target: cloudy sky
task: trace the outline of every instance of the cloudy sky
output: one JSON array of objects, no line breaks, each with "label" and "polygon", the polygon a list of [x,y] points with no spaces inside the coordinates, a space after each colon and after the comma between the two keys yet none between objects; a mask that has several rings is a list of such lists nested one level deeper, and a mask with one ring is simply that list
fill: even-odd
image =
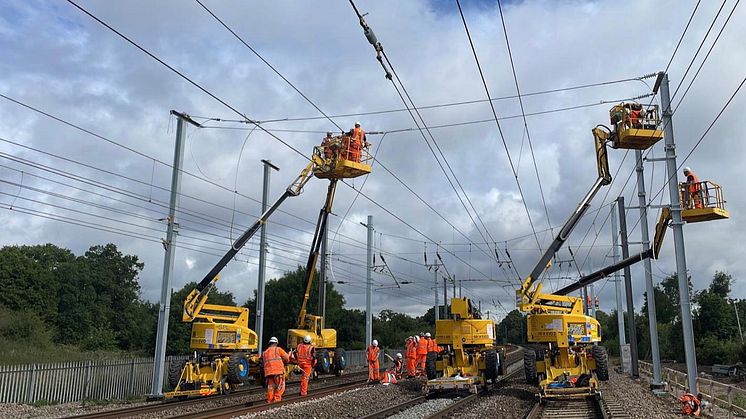
[{"label": "cloudy sky", "polygon": [[[349,127],[358,119],[367,131],[384,133],[368,136],[378,160],[371,175],[339,184],[330,231],[330,277],[352,307],[364,307],[366,216],[373,215],[377,264],[382,253],[392,273],[375,273],[374,310],[393,309],[420,315],[433,300],[434,274],[424,266],[423,251],[432,264],[437,249],[449,274],[462,282],[464,295],[478,300],[498,318],[514,307],[514,289],[552,238],[547,229],[561,225],[596,178],[591,127],[608,122],[608,109],[618,100],[650,94],[654,79],[617,82],[664,70],[695,7],[696,1],[505,1],[503,12],[519,87],[523,97],[524,126],[499,11],[495,1],[463,1],[464,12],[491,97],[498,117],[499,133],[455,1],[358,1],[403,85],[430,131],[421,133],[379,65],[348,1],[203,2],[207,7],[330,118],[326,118],[195,1],[82,2],[78,4],[220,99],[222,104],[68,3],[56,1],[9,1],[0,6],[0,100],[0,245],[54,243],[80,253],[92,245],[110,242],[146,262],[141,278],[143,298],[156,301],[160,290],[167,209],[176,122],[168,113],[173,109],[193,115],[205,128],[188,126],[173,288],[201,278],[260,212],[263,158],[282,168],[271,175],[272,197],[277,197],[307,163],[304,157],[263,131],[243,123],[208,121],[204,118],[241,119],[227,104],[306,155],[326,131]],[[737,1],[701,3],[669,68],[679,164],[690,151],[742,81],[746,64],[746,10],[737,7],[699,72],[700,66]],[[722,184],[732,219],[684,226],[688,264],[696,288],[705,286],[716,269],[729,271],[737,279],[734,296],[745,297],[741,216],[746,194],[740,184],[744,147],[739,113],[746,104],[743,94],[736,97],[686,162],[702,177]],[[601,191],[569,242],[577,263],[558,263],[544,279],[552,290],[611,262],[610,203],[623,194],[628,205],[637,205],[632,152],[609,150],[614,183]],[[300,196],[288,200],[269,222],[269,278],[304,263],[328,183],[314,179]],[[220,288],[233,292],[241,304],[257,287],[258,236],[224,270]],[[647,162],[645,168],[648,196],[653,205],[669,202],[664,164]],[[673,241],[670,234],[661,258],[652,265],[655,282],[674,270]],[[598,282],[602,310],[613,308],[613,282]],[[627,218],[632,242],[640,242],[639,212],[631,209]],[[640,265],[632,270],[638,308],[645,285]],[[606,82],[612,83],[550,93],[544,91]],[[567,247],[558,254],[558,261],[572,260]],[[662,141],[647,157],[662,157]],[[658,210],[652,207],[649,219],[651,232]],[[407,283],[396,289],[391,275]]]}]

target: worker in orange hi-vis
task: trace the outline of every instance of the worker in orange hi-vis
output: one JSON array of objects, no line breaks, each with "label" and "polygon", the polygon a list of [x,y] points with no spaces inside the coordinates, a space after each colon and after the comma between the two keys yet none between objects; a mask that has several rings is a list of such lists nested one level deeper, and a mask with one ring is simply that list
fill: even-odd
[{"label": "worker in orange hi-vis", "polygon": [[307,394],[309,381],[310,381],[316,362],[315,353],[315,348],[311,343],[312,340],[310,335],[306,335],[303,340],[303,342],[298,344],[297,348],[294,354],[298,366],[302,372],[300,384],[300,396],[306,396]]},{"label": "worker in orange hi-vis", "polygon": [[425,339],[427,343],[426,349],[427,348],[427,353],[434,352],[439,353],[441,350],[437,343],[436,339],[432,337],[430,333],[428,332],[429,333],[425,333]]},{"label": "worker in orange hi-vis", "polygon": [[413,377],[416,375],[417,345],[413,336],[409,336],[405,342],[405,347],[406,367],[408,377]]},{"label": "worker in orange hi-vis", "polygon": [[685,208],[689,209],[698,208],[703,208],[702,190],[702,186],[697,175],[689,167],[684,167],[683,172],[687,178],[686,185]]},{"label": "worker in orange hi-vis", "polygon": [[355,126],[352,131],[352,139],[350,143],[350,160],[357,162],[361,162],[362,153],[362,149],[366,141],[365,138],[365,133],[361,126],[359,121],[355,121]]},{"label": "worker in orange hi-vis", "polygon": [[269,341],[269,347],[263,352],[262,357],[264,370],[264,374],[267,386],[267,395],[266,399],[267,403],[272,403],[280,401],[285,390],[285,370],[284,365],[289,362],[289,356],[287,352],[278,346],[278,338],[272,337]]},{"label": "worker in orange hi-vis", "polygon": [[700,399],[696,396],[690,393],[685,393],[678,399],[682,404],[682,414],[689,416],[695,416],[697,417],[701,415],[701,403]]},{"label": "worker in orange hi-vis", "polygon": [[380,362],[379,360],[380,350],[378,347],[378,340],[373,339],[371,344],[366,350],[368,365],[369,372],[368,383],[375,383],[380,382]]},{"label": "worker in orange hi-vis", "polygon": [[416,364],[417,371],[420,375],[424,371],[425,367],[426,360],[427,354],[427,347],[428,343],[423,332],[421,332],[419,339],[417,342],[417,347],[416,351],[417,359],[417,366]]},{"label": "worker in orange hi-vis", "polygon": [[[431,335],[428,331],[428,333],[425,333],[426,348],[428,354],[433,353],[438,354],[441,350],[441,349],[434,338],[433,339]],[[426,357],[426,364],[427,362],[427,355]],[[432,377],[427,377],[430,378]]]}]

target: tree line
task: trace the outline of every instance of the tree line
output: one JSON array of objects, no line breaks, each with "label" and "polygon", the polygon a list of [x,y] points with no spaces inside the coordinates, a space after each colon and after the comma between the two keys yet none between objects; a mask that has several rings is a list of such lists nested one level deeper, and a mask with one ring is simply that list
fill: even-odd
[{"label": "tree line", "polygon": [[[27,246],[5,246],[0,251],[0,343],[22,352],[27,349],[54,351],[63,346],[84,351],[124,351],[138,355],[153,356],[159,305],[142,299],[139,275],[145,265],[136,256],[123,254],[114,244],[92,246],[79,257],[69,250],[50,244]],[[264,341],[275,335],[284,343],[287,329],[295,327],[304,289],[305,268],[298,268],[266,282]],[[345,299],[330,282],[327,287],[326,327],[335,328],[338,334],[338,345],[347,349],[364,349],[364,311],[347,308]],[[419,318],[385,309],[374,318],[373,334],[386,347],[402,347],[406,336],[423,331],[433,331],[434,316],[432,309]],[[191,324],[181,322],[182,301],[197,283],[189,283],[172,293],[169,321],[167,354],[186,354],[190,352],[189,343]],[[210,304],[238,305],[233,293],[215,288],[209,295]],[[250,327],[255,330],[255,294],[242,305],[250,309]],[[318,281],[314,281],[308,312],[316,314]]]},{"label": "tree line", "polygon": [[[699,364],[706,365],[741,362],[746,362],[746,348],[743,344],[739,328],[739,321],[746,321],[746,300],[729,298],[735,280],[728,273],[716,271],[708,287],[701,290],[694,290],[690,278],[689,283],[692,305],[692,314],[697,360]],[[681,362],[685,362],[678,282],[677,276],[673,274],[666,277],[654,287],[660,359]],[[512,310],[498,325],[498,334],[502,340],[513,343],[526,343],[526,316],[517,310]],[[638,345],[638,354],[641,359],[651,359],[650,331],[648,313],[648,296],[645,292],[642,306],[635,314],[635,329]],[[616,309],[608,312],[598,310],[596,315],[601,327],[602,340],[611,355],[619,356],[619,338]],[[627,330],[628,328],[626,310],[623,314]],[[627,344],[631,340],[627,334]]]},{"label": "tree line", "polygon": [[[154,352],[158,305],[142,299],[139,275],[144,266],[137,256],[123,254],[112,244],[91,246],[82,256],[52,244],[29,246],[5,246],[0,251],[0,342],[7,351],[54,350],[63,345],[84,351],[109,350],[151,356]],[[689,283],[692,294],[694,331],[698,362],[704,364],[746,362],[746,347],[742,344],[738,320],[746,320],[746,301],[729,298],[735,280],[726,272],[716,272],[707,288],[695,291]],[[295,328],[304,288],[305,268],[298,268],[266,282],[264,337],[265,342],[274,335],[284,342],[288,328]],[[677,277],[671,274],[654,287],[661,359],[684,361],[684,356]],[[347,308],[344,296],[330,283],[327,287],[326,327],[337,329],[339,348],[364,349],[364,310]],[[373,317],[373,335],[384,347],[401,348],[407,336],[434,330],[434,311],[431,307],[424,315],[415,317],[387,309]],[[190,283],[173,293],[170,310],[167,353],[172,354],[188,354],[191,324],[181,322],[182,301],[197,284]],[[513,309],[497,325],[498,341],[519,344],[527,342],[526,315]],[[597,311],[604,343],[612,355],[618,355],[617,312]],[[635,314],[638,352],[643,359],[650,358],[649,325],[647,315],[648,296],[645,294],[644,304]],[[208,298],[211,304],[238,305],[235,296],[229,291],[214,289]],[[256,292],[242,305],[250,309],[250,327],[255,330]],[[310,294],[309,313],[317,313],[317,280]]]}]

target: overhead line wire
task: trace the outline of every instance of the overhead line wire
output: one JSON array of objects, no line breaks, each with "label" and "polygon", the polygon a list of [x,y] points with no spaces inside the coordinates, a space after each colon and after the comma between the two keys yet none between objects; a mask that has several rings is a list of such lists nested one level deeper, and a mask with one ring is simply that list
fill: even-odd
[{"label": "overhead line wire", "polygon": [[320,113],[328,120],[337,127],[341,131],[345,130],[333,120],[322,110],[281,73],[270,63],[231,28],[205,5],[201,0],[194,0],[206,11],[227,30],[247,48],[271,69],[290,86]]},{"label": "overhead line wire", "polygon": [[[595,87],[635,81],[639,81],[641,77],[631,77],[601,82],[544,90],[520,94],[523,98],[528,97]],[[490,101],[496,101],[512,99],[517,99],[519,95],[507,95],[486,99],[479,99],[419,106],[418,109],[423,110],[434,109],[482,103]],[[328,118],[337,118],[365,116],[393,113],[406,112],[408,108],[397,108],[384,110],[330,115]],[[298,117],[272,118],[255,121],[258,123],[265,124],[269,123],[309,121],[325,119],[328,117],[322,116],[307,117]],[[251,123],[244,120],[225,118],[202,116],[190,115],[194,118],[210,121],[222,122]]]},{"label": "overhead line wire", "polygon": [[[514,165],[495,109],[494,104],[490,101],[490,106],[508,159],[509,164],[517,184],[518,190],[532,230],[539,249],[541,247],[531,215]],[[461,17],[474,58],[488,99],[490,96],[489,90],[471,37],[459,0],[456,0]]]},{"label": "overhead line wire", "polygon": [[[526,135],[532,160],[543,205],[547,219],[547,223],[551,230],[551,222],[541,180],[539,173],[531,138],[530,131],[527,124],[526,115],[521,94],[517,75],[511,49],[502,8],[501,1],[499,0],[497,2],[507,49],[510,61],[512,72],[520,107]],[[460,4],[457,0],[462,17],[464,19]]]},{"label": "overhead line wire", "polygon": [[[182,78],[241,117],[248,121],[253,121],[237,109],[196,82],[149,51],[132,40],[128,37],[73,1],[74,0],[66,0],[72,5],[126,41]],[[296,148],[279,137],[257,124],[257,127],[287,147],[294,151],[305,159],[310,160],[306,155]]]}]

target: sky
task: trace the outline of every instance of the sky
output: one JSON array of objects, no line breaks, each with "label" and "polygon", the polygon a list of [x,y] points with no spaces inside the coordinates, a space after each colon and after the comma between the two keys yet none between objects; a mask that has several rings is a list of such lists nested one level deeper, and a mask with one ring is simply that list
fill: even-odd
[{"label": "sky", "polygon": [[[745,94],[737,94],[713,126],[706,131],[741,82],[746,68],[746,12],[733,1],[700,3],[674,56],[674,51],[695,7],[696,1],[514,1],[502,3],[503,23],[496,1],[463,1],[463,10],[489,93],[494,99],[499,131],[455,1],[356,1],[381,43],[400,82],[387,81],[349,3],[272,1],[203,3],[310,101],[314,106],[194,1],[80,2],[76,3],[209,92],[201,90],[65,1],[8,1],[0,9],[0,101],[0,245],[54,243],[80,254],[94,244],[115,243],[123,253],[137,255],[146,265],[140,276],[143,299],[158,301],[162,279],[165,232],[176,130],[170,109],[192,115],[204,128],[187,126],[172,288],[200,280],[261,211],[263,158],[281,168],[271,174],[271,200],[276,199],[306,165],[308,155],[327,130],[349,129],[358,119],[369,134],[376,161],[369,177],[348,180],[338,186],[330,226],[329,279],[353,308],[365,307],[367,216],[373,217],[376,266],[385,259],[388,268],[374,274],[373,311],[389,309],[420,315],[433,303],[436,278],[441,300],[444,275],[461,281],[463,295],[479,301],[497,320],[515,307],[515,289],[597,177],[591,128],[608,122],[608,108],[621,100],[650,94],[655,78],[639,78],[668,68],[674,109],[673,124],[678,162],[722,186],[731,219],[684,226],[687,263],[695,288],[706,287],[716,270],[728,271],[736,280],[732,296],[746,299],[742,211],[746,193],[738,184],[745,153],[740,122]],[[638,206],[633,152],[608,150],[614,183],[598,192],[591,207],[543,280],[553,290],[611,262],[610,204],[623,195],[628,206]],[[299,196],[288,199],[268,223],[268,279],[304,264],[328,183],[314,178]],[[242,303],[257,289],[258,236],[223,271],[219,285]],[[648,152],[645,173],[651,237],[660,205],[669,203],[662,142]],[[651,265],[654,283],[676,270],[672,234],[668,235],[660,258]],[[595,285],[603,311],[614,309],[614,281],[602,280]],[[627,211],[631,254],[640,250],[639,210]],[[639,310],[645,285],[642,265],[632,268],[634,296]],[[404,108],[399,91],[420,108],[418,125]],[[276,136],[248,124],[207,119],[244,119],[228,105]],[[436,274],[424,265],[436,261],[436,250],[444,264]],[[593,87],[533,94],[589,84]],[[659,104],[659,95],[639,100]],[[516,99],[516,80],[523,98]]]}]

